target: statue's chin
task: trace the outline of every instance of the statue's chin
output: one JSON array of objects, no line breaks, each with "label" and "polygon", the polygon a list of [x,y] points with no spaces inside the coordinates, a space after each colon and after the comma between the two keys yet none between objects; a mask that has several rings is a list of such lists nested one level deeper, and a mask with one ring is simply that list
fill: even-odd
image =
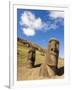
[{"label": "statue's chin", "polygon": [[56,61],[57,63],[56,56],[52,54],[50,54],[50,55],[50,60],[49,64],[52,66],[56,66]]}]

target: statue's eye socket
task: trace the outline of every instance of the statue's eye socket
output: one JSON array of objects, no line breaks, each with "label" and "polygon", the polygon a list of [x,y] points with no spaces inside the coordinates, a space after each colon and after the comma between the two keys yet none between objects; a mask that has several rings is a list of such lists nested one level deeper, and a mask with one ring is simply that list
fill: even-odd
[{"label": "statue's eye socket", "polygon": [[53,48],[51,48],[51,51],[53,51]]}]

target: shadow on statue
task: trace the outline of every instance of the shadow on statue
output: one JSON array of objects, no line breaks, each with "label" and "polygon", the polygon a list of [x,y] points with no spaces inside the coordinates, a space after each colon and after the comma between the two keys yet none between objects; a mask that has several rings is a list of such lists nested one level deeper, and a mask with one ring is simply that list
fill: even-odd
[{"label": "shadow on statue", "polygon": [[57,68],[57,70],[56,74],[59,76],[63,75],[64,73],[64,67],[59,67],[61,68]]}]

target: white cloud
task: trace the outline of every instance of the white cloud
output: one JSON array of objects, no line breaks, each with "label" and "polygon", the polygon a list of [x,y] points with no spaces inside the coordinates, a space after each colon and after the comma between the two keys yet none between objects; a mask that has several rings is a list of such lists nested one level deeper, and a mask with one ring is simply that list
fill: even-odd
[{"label": "white cloud", "polygon": [[54,10],[50,11],[49,12],[48,16],[52,19],[48,22],[48,27],[45,27],[49,29],[47,30],[52,30],[50,29],[56,30],[57,28],[61,28],[59,27],[64,25],[64,12],[62,11],[52,11]]},{"label": "white cloud", "polygon": [[47,28],[50,30],[53,29],[54,30],[58,28],[58,24],[57,26],[56,23],[52,23],[54,24],[49,24],[51,25]]},{"label": "white cloud", "polygon": [[44,26],[42,20],[39,18],[35,20],[33,24],[33,28],[37,30],[38,28],[38,30],[42,28]]},{"label": "white cloud", "polygon": [[[55,30],[59,27],[61,26],[59,25],[65,25],[63,24],[64,12],[58,11],[50,11],[48,15],[51,20],[45,22],[39,17],[36,17],[32,12],[28,11],[24,11],[24,13],[22,14],[20,23],[22,26],[23,33],[27,36],[34,36],[35,35],[37,30],[42,30],[43,32],[47,32],[49,30]],[[51,18],[52,18],[53,19],[51,19]]]},{"label": "white cloud", "polygon": [[49,16],[53,18],[56,18],[54,19],[61,17],[59,18],[64,18],[64,12],[62,11],[50,11],[50,12]]},{"label": "white cloud", "polygon": [[23,31],[25,35],[30,36],[28,35],[32,36],[35,35],[36,31],[37,30],[41,30],[44,26],[45,25],[43,21],[42,21],[40,17],[37,18],[34,14],[29,11],[24,11],[24,12],[21,17],[21,22],[20,23],[23,27]]},{"label": "white cloud", "polygon": [[34,36],[35,35],[35,31],[33,29],[27,28],[23,28],[23,33],[27,36]]}]

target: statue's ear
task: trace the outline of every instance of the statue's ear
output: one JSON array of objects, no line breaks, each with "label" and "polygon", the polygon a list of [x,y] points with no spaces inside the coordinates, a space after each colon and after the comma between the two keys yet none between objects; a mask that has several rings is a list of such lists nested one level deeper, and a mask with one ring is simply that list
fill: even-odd
[{"label": "statue's ear", "polygon": [[59,49],[59,44],[56,45],[57,49]]}]

